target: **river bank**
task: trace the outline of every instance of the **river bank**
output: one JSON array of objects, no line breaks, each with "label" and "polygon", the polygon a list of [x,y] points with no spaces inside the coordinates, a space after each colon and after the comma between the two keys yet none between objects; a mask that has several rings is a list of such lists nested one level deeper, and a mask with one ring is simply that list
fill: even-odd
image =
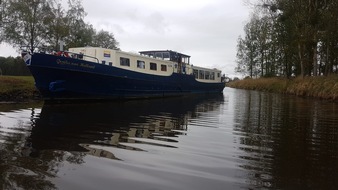
[{"label": "river bank", "polygon": [[[290,79],[280,78],[269,78],[249,79],[245,79],[231,82],[227,84],[228,87],[235,88],[251,90],[256,90],[276,93],[280,93],[301,96],[312,97],[330,100],[338,101],[338,76],[332,75],[333,76],[323,77],[324,76],[316,77],[294,78]],[[37,100],[41,100],[42,98],[39,92],[36,88],[34,84],[34,78],[31,76],[0,76],[0,102],[19,102]]]},{"label": "river bank", "polygon": [[338,101],[338,75],[333,75],[331,76],[327,76],[296,78],[289,79],[283,78],[269,78],[249,79],[245,79],[231,82],[226,85],[229,87],[234,88],[263,91],[277,93],[281,93],[293,95],[311,97]]},{"label": "river bank", "polygon": [[0,102],[19,102],[36,100],[40,100],[41,98],[39,91],[35,88],[34,82],[34,78],[31,76],[0,76]]}]

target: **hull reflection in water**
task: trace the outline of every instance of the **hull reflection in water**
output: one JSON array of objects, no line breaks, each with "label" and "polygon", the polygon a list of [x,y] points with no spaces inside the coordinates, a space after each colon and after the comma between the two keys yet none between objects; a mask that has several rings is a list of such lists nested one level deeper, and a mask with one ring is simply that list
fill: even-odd
[{"label": "hull reflection in water", "polygon": [[223,102],[223,95],[194,96],[183,98],[175,98],[148,100],[118,102],[83,104],[47,104],[43,106],[40,116],[35,122],[32,132],[27,144],[26,151],[32,155],[39,155],[41,151],[49,149],[55,150],[83,152],[82,157],[86,154],[113,159],[120,159],[115,157],[114,153],[98,148],[103,146],[114,147],[137,151],[143,151],[135,145],[140,144],[145,144],[173,148],[176,146],[172,144],[177,142],[177,135],[184,135],[187,128],[187,123],[189,118],[196,117],[196,110],[210,111],[216,108],[220,103],[205,107],[199,108],[203,103],[212,101],[219,102]]}]

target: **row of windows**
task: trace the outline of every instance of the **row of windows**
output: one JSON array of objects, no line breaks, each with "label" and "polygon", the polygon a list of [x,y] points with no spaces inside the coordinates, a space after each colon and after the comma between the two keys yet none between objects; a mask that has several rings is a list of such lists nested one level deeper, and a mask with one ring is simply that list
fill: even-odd
[{"label": "row of windows", "polygon": [[[122,66],[126,66],[130,67],[130,59],[128,58],[120,57],[120,65]],[[144,69],[145,69],[146,65],[144,61],[138,60],[137,61],[137,68]],[[154,63],[150,62],[149,65],[150,70],[152,70],[156,71],[157,69],[157,63]],[[167,65],[161,64],[161,71],[167,71]]]},{"label": "row of windows", "polygon": [[[193,73],[196,79],[214,80],[215,80],[215,72],[207,71],[203,70],[199,70],[195,69],[194,68]],[[219,78],[220,77],[220,73],[217,73],[217,77]]]}]

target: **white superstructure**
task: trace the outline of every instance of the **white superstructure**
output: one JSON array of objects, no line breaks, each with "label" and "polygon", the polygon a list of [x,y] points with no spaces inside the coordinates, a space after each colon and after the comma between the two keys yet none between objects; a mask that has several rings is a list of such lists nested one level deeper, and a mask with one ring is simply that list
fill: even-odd
[{"label": "white superstructure", "polygon": [[74,55],[84,55],[82,59],[89,61],[124,69],[142,73],[157,75],[162,76],[169,76],[175,73],[179,73],[189,75],[194,75],[196,80],[202,82],[208,83],[221,82],[221,71],[217,69],[211,69],[200,67],[194,66],[190,64],[190,56],[175,52],[170,50],[158,51],[144,51],[139,54],[133,53],[129,53],[121,51],[115,50],[96,47],[79,47],[77,48],[70,48],[68,51]]}]

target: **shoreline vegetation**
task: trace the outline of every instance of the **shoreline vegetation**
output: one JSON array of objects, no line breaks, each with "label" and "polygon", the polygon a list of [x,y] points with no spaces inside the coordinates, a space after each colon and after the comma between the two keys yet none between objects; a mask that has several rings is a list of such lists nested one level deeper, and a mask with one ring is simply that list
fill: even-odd
[{"label": "shoreline vegetation", "polygon": [[332,76],[303,77],[305,78],[300,77],[294,78],[289,79],[280,77],[266,78],[251,79],[251,78],[229,82],[226,86],[233,88],[252,90],[263,91],[267,92],[278,93],[308,97],[318,98],[321,99],[337,101],[338,99],[338,75],[330,75]]},{"label": "shoreline vegetation", "polygon": [[24,102],[37,100],[41,100],[42,98],[39,92],[36,88],[34,84],[34,78],[31,76],[0,76],[0,102]]}]

